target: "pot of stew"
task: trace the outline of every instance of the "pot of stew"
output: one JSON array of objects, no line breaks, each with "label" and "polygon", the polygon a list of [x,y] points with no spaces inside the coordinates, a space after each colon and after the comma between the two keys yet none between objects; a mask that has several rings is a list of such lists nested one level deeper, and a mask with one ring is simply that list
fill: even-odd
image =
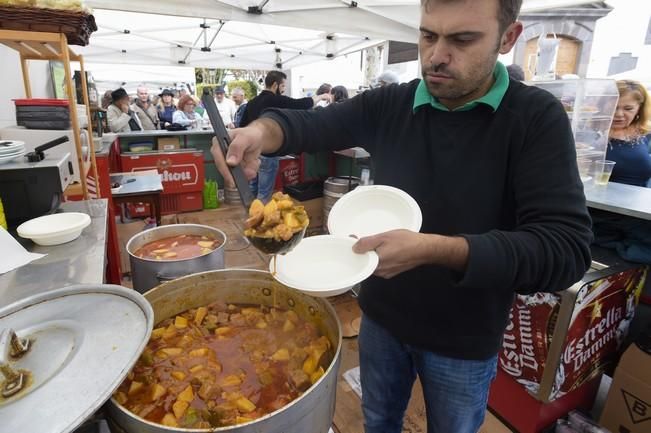
[{"label": "pot of stew", "polygon": [[180,277],[195,273],[214,270],[224,269],[224,247],[227,240],[226,235],[218,229],[208,226],[192,224],[173,224],[154,228],[134,235],[127,243],[126,249],[129,254],[133,286],[138,292],[143,293],[166,281],[170,281]]},{"label": "pot of stew", "polygon": [[276,282],[267,271],[229,269],[191,275],[161,285],[144,294],[154,309],[154,329],[150,340],[135,366],[107,404],[111,419],[127,433],[214,432],[245,433],[327,433],[332,424],[335,405],[335,392],[341,355],[341,328],[334,309],[326,300],[304,295]]}]

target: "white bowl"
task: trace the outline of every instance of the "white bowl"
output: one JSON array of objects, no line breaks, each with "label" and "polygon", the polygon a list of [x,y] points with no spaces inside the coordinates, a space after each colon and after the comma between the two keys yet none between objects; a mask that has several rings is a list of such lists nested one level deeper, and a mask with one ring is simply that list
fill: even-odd
[{"label": "white bowl", "polygon": [[[276,256],[275,273],[274,278],[285,285],[312,296],[319,297],[335,296],[343,293],[367,278],[375,271],[379,260],[377,254],[373,251],[363,254],[356,254],[351,250],[356,241],[354,238],[325,235],[305,238],[288,254]],[[270,263],[270,271],[274,273],[274,263],[273,258]]]},{"label": "white bowl", "polygon": [[39,245],[48,246],[57,245],[69,242],[80,236],[83,229],[90,225],[91,221],[90,216],[84,213],[71,212],[67,213],[61,213],[43,216],[28,221],[22,224],[16,229],[19,236],[30,239]]},{"label": "white bowl", "polygon": [[392,230],[403,229],[419,232],[422,224],[422,212],[415,200],[407,193],[397,188],[383,185],[374,185],[372,186],[361,186],[341,197],[333,206],[328,217],[328,229],[331,234],[341,236],[347,236],[354,235],[358,237],[370,236]]}]

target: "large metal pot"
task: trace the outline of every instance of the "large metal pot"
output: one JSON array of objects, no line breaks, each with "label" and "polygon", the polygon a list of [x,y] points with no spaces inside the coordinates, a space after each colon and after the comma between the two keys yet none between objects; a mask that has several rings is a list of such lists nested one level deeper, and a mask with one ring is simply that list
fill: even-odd
[{"label": "large metal pot", "polygon": [[[225,234],[220,230],[209,226],[193,224],[173,224],[154,228],[134,235],[127,243],[126,249],[130,257],[131,274],[133,283],[133,288],[142,294],[166,281],[170,281],[193,273],[224,269],[224,249],[227,239]],[[150,242],[183,234],[192,235],[209,236],[221,242],[219,247],[207,254],[187,259],[159,261],[137,257],[134,253],[141,247]]]},{"label": "large metal pot", "polygon": [[126,410],[112,398],[108,404],[109,413],[113,420],[128,433],[226,432],[233,433],[327,433],[332,424],[334,413],[337,378],[341,357],[341,327],[333,307],[324,299],[310,297],[280,284],[265,271],[229,269],[192,275],[163,284],[144,294],[154,309],[154,324],[189,309],[207,305],[216,301],[272,306],[293,310],[300,316],[315,323],[336,348],[334,359],[325,373],[314,386],[297,399],[280,409],[254,421],[244,424],[214,429],[185,429],[168,427],[147,421]]}]

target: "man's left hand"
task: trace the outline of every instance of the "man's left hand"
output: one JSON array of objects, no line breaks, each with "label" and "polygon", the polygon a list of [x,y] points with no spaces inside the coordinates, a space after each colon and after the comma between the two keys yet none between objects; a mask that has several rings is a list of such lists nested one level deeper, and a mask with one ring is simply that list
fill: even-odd
[{"label": "man's left hand", "polygon": [[372,236],[360,238],[353,248],[354,252],[359,253],[364,253],[373,250],[379,255],[379,264],[374,274],[383,278],[391,278],[399,274],[429,262],[429,249],[427,235],[407,230],[395,230]]}]

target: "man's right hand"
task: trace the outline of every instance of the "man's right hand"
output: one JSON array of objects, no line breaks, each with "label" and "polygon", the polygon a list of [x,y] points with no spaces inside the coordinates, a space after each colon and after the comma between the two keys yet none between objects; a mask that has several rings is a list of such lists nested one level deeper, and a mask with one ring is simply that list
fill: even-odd
[{"label": "man's right hand", "polygon": [[284,136],[282,130],[278,124],[272,120],[267,118],[257,120],[244,128],[235,129],[229,130],[231,141],[228,151],[226,161],[228,165],[233,166],[240,164],[246,176],[250,179],[254,178],[257,174],[260,163],[259,158],[262,153],[272,153],[278,150],[282,144]]}]

